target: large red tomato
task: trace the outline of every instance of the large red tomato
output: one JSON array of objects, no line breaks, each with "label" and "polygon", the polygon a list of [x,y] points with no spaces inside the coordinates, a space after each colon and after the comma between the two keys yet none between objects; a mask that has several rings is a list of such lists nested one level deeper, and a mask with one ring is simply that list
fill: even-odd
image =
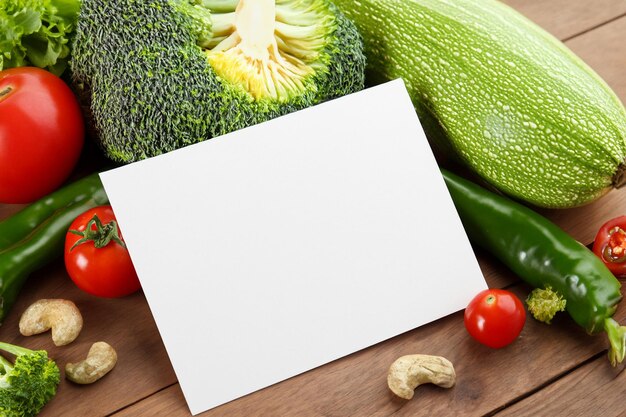
[{"label": "large red tomato", "polygon": [[31,202],[53,191],[67,179],[79,158],[84,140],[84,124],[78,102],[70,88],[58,77],[42,69],[31,67],[22,67],[0,71],[0,203],[26,203]]},{"label": "large red tomato", "polygon": [[78,216],[72,223],[66,236],[64,258],[67,271],[70,277],[79,288],[91,294],[102,297],[121,297],[137,291],[140,287],[139,281],[111,206],[106,205],[93,208]]},{"label": "large red tomato", "polygon": [[513,342],[519,335],[525,324],[526,314],[523,304],[517,296],[509,291],[498,289],[488,289],[481,292],[474,297],[465,310],[464,317],[465,327],[472,337],[481,343],[493,348],[501,348]]}]

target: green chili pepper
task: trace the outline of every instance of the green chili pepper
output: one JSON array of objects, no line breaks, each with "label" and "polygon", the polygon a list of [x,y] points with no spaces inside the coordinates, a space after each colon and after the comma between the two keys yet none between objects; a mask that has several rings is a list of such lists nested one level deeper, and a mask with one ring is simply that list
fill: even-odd
[{"label": "green chili pepper", "polygon": [[495,194],[442,169],[443,176],[470,240],[492,254],[526,282],[537,288],[551,287],[566,299],[566,310],[576,323],[583,327],[591,334],[604,330],[608,333],[610,345],[609,358],[614,366],[623,360],[626,353],[626,326],[620,326],[612,317],[622,296],[620,283],[597,256],[557,226],[531,209],[509,199]]},{"label": "green chili pepper", "polygon": [[5,246],[0,248],[0,323],[10,309],[29,274],[62,255],[64,246],[65,236],[72,221],[79,215],[93,207],[108,203],[108,198],[96,173],[84,179],[77,181],[38,201],[0,223],[0,231],[11,237],[1,241]]},{"label": "green chili pepper", "polygon": [[91,197],[101,190],[102,186],[98,174],[95,173],[67,185],[31,204],[4,221],[0,222],[0,251],[13,245],[24,238],[29,234],[44,221],[61,208],[74,204]]}]

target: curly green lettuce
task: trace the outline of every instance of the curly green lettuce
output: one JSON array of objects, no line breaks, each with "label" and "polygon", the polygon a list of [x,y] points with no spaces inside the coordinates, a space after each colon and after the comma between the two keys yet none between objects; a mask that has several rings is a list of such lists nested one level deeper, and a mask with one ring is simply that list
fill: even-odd
[{"label": "curly green lettuce", "polygon": [[0,70],[23,66],[36,66],[47,70],[57,75],[61,74],[67,66],[70,54],[70,39],[75,29],[77,20],[81,5],[80,0],[0,0]]}]

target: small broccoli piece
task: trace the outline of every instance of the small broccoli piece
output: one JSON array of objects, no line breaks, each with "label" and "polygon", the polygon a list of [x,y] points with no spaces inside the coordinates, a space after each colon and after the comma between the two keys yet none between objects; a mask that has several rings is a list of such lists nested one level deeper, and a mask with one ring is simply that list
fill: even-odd
[{"label": "small broccoli piece", "polygon": [[0,354],[0,415],[4,417],[24,417],[35,416],[54,396],[60,380],[60,372],[55,362],[49,358],[47,352],[42,350],[35,351],[6,343],[0,342],[0,349],[5,351],[15,356],[15,363],[12,363]]},{"label": "small broccoli piece", "polygon": [[361,37],[352,23],[328,0],[84,0],[72,46],[71,72],[73,83],[87,109],[99,143],[105,154],[114,161],[127,163],[153,156],[274,118],[364,88],[365,59]]},{"label": "small broccoli piece", "polygon": [[530,293],[526,301],[529,311],[536,320],[549,324],[556,313],[565,310],[566,302],[562,295],[553,290],[550,286],[544,289],[536,288]]}]

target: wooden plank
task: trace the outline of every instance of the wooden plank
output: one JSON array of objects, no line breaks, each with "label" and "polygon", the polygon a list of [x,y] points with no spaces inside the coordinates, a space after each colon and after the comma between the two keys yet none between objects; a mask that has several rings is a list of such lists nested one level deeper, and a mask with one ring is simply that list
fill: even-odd
[{"label": "wooden plank", "polygon": [[594,416],[613,417],[623,416],[626,411],[626,374],[623,367],[617,368],[608,367],[604,358],[598,358],[562,378],[535,394],[530,396],[497,414],[497,417],[513,416],[518,417],[532,417],[540,415],[550,416],[561,415]]},{"label": "wooden plank", "polygon": [[609,219],[626,214],[626,189],[623,188],[618,190],[613,190],[609,194],[590,204],[585,206],[570,209],[560,210],[537,210],[542,214],[561,227],[577,240],[587,246],[592,243],[599,228]]},{"label": "wooden plank", "polygon": [[[623,102],[626,102],[626,79],[624,72],[626,65],[626,42],[624,42],[626,34],[626,17],[623,17],[584,35],[573,39],[565,43],[570,48],[597,72],[617,94]],[[626,9],[626,1],[623,1],[624,7]]]},{"label": "wooden plank", "polygon": [[[499,409],[526,393],[537,389],[586,360],[604,351],[607,343],[603,335],[589,336],[565,315],[561,315],[549,326],[529,318],[519,339],[504,349],[494,350],[483,346],[472,340],[464,329],[462,313],[457,313],[397,337],[255,393],[202,414],[207,417],[242,415],[251,417],[272,415],[289,416],[380,416],[483,415]],[[389,366],[397,357],[410,353],[423,353],[441,355],[454,362],[457,375],[457,386],[448,390],[429,385],[420,386],[413,401],[406,401],[395,398],[386,387],[386,373]],[[186,417],[190,415],[184,403],[180,388],[176,385],[154,395],[116,414],[116,417],[167,415],[171,417]],[[519,285],[512,289],[522,298],[526,296],[529,287]],[[624,322],[626,314],[622,308],[615,317]]]},{"label": "wooden plank", "polygon": [[618,0],[571,1],[567,0],[504,0],[504,3],[508,4],[561,40],[567,39],[596,27],[626,13],[626,2]]},{"label": "wooden plank", "polygon": [[[106,415],[176,382],[175,376],[145,299],[141,292],[119,299],[107,299],[91,296],[78,289],[66,275],[63,263],[59,261],[32,275],[20,294],[14,307],[0,328],[0,340],[32,349],[46,349],[61,369],[62,379],[56,395],[39,416],[101,416]],[[28,305],[41,298],[62,298],[74,301],[80,310],[84,320],[83,330],[77,339],[69,345],[57,347],[52,343],[49,332],[29,337],[20,336],[18,328],[19,317]],[[118,354],[118,363],[111,373],[93,385],[79,386],[64,379],[64,364],[83,360],[93,342],[106,341],[114,347]]]}]

